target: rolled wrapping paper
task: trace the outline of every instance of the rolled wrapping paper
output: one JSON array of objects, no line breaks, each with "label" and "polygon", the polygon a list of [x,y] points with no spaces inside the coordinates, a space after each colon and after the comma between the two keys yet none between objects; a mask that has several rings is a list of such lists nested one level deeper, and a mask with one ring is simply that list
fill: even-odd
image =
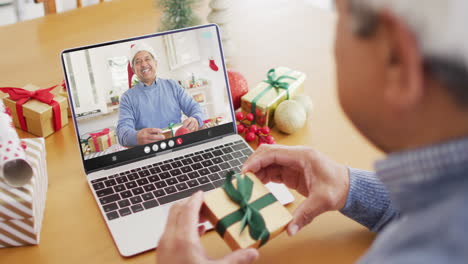
[{"label": "rolled wrapping paper", "polygon": [[33,170],[26,158],[25,152],[20,140],[15,130],[12,125],[12,121],[11,116],[8,115],[2,101],[0,101],[0,177],[4,178],[7,184],[13,187],[22,187],[30,181],[33,175]]}]

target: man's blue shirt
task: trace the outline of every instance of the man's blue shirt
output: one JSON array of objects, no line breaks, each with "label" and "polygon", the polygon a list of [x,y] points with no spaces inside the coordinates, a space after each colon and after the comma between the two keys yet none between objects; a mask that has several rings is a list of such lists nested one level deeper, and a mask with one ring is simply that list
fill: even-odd
[{"label": "man's blue shirt", "polygon": [[372,230],[378,232],[377,237],[367,254],[358,263],[468,263],[468,212],[466,208],[468,203],[468,138],[464,138],[389,155],[385,160],[379,161],[375,164],[376,174],[358,170],[350,169],[350,189],[346,205],[341,212]]},{"label": "man's blue shirt", "polygon": [[147,128],[165,128],[171,123],[181,123],[182,113],[189,117],[195,117],[201,127],[205,118],[202,108],[191,96],[186,93],[184,89],[173,80],[158,78],[151,86],[147,86],[140,82],[121,96],[119,110],[119,120],[117,126],[117,136],[120,144],[124,146],[133,146],[137,145],[136,138],[137,133],[140,129]]}]

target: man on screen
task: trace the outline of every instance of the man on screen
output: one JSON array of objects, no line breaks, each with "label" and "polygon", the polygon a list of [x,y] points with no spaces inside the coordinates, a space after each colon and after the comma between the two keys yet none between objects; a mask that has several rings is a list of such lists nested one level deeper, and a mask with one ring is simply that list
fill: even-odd
[{"label": "man on screen", "polygon": [[173,80],[159,78],[156,74],[157,66],[157,57],[152,47],[144,43],[137,43],[130,48],[129,60],[133,71],[137,76],[140,82],[123,94],[120,99],[119,114],[119,118],[117,126],[117,134],[120,144],[131,147],[133,146],[146,144],[165,139],[161,128],[165,128],[171,123],[180,123],[183,112],[188,118],[183,121],[182,125],[191,132],[198,130],[203,124],[205,118],[201,107],[191,96],[186,93],[184,89]]}]

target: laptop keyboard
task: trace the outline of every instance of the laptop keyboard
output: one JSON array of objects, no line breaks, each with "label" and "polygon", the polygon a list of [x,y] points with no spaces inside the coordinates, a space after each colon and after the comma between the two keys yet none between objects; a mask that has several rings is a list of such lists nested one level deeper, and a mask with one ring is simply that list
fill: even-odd
[{"label": "laptop keyboard", "polygon": [[214,189],[223,185],[227,171],[241,172],[242,165],[252,151],[244,141],[240,140],[235,142],[229,143],[161,162],[91,181],[93,187],[109,221],[178,200],[187,197],[200,190],[207,191]]}]

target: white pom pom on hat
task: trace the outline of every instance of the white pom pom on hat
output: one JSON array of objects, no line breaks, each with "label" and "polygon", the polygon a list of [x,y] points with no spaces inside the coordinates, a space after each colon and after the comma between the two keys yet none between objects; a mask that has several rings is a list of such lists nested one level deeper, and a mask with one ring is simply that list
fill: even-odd
[{"label": "white pom pom on hat", "polygon": [[143,42],[136,42],[138,43],[131,44],[129,52],[128,59],[131,65],[133,66],[133,60],[136,54],[141,51],[146,51],[150,53],[154,58],[156,61],[157,59],[156,54],[153,48],[149,45]]}]

